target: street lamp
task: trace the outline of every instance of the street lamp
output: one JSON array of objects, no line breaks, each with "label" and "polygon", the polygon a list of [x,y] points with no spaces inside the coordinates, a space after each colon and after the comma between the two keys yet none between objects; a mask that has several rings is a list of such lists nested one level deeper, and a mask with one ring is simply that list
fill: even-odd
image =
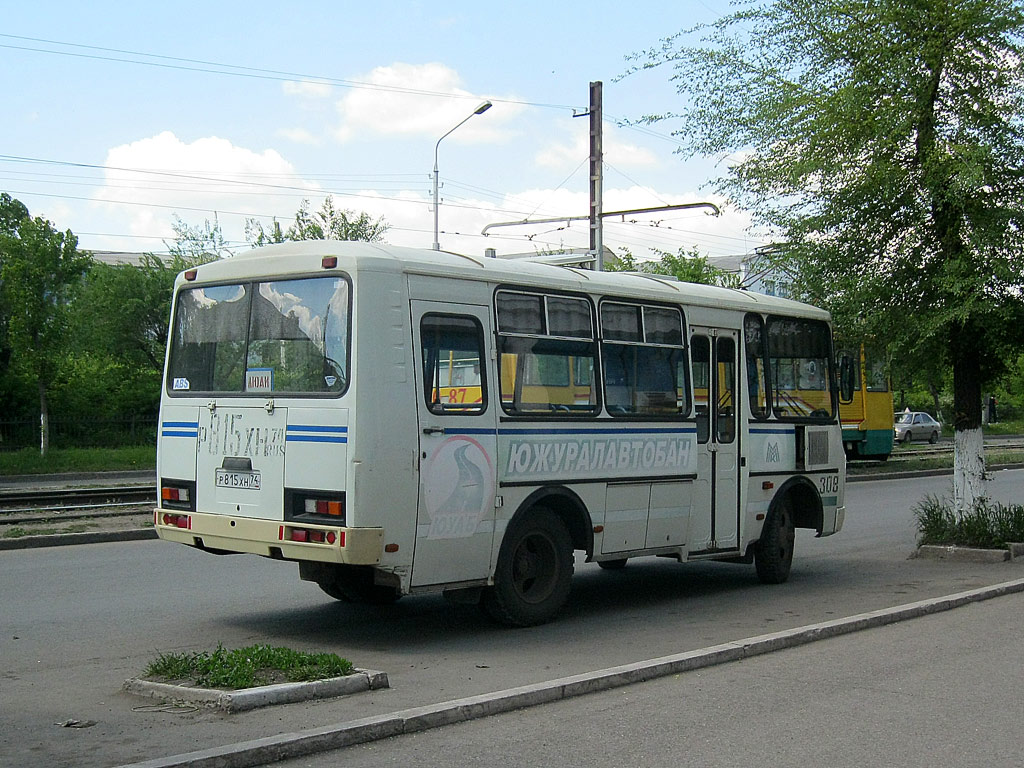
[{"label": "street lamp", "polygon": [[440,250],[439,241],[439,226],[438,219],[439,197],[439,189],[438,149],[441,141],[465,123],[474,116],[482,114],[488,110],[492,105],[491,101],[486,101],[481,104],[469,115],[438,139],[435,145],[433,173],[434,228],[433,250]]}]

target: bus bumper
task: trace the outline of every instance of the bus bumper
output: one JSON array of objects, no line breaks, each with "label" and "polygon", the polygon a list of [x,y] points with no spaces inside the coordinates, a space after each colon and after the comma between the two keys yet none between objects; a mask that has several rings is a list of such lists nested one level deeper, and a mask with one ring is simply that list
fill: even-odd
[{"label": "bus bumper", "polygon": [[179,511],[157,507],[154,514],[154,525],[159,538],[207,550],[235,553],[250,553],[278,559],[360,565],[374,565],[380,562],[383,545],[383,529],[328,526]]}]

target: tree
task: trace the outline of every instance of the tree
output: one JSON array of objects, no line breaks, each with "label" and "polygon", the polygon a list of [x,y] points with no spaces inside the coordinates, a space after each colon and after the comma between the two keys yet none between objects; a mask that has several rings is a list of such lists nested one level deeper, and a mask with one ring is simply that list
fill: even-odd
[{"label": "tree", "polygon": [[736,274],[711,265],[707,257],[700,254],[699,250],[695,247],[688,251],[681,247],[676,254],[664,251],[654,250],[660,257],[658,261],[640,261],[626,249],[619,255],[617,264],[606,264],[607,271],[643,272],[649,274],[657,274],[677,277],[679,281],[735,288],[740,287],[740,279]]},{"label": "tree", "polygon": [[120,361],[127,365],[160,372],[163,366],[172,291],[176,274],[192,265],[179,258],[165,261],[152,254],[143,254],[138,264],[94,264],[86,275],[73,307],[75,332],[83,341],[83,347],[100,356]]},{"label": "tree", "polygon": [[215,217],[213,224],[205,219],[202,225],[190,225],[174,214],[172,222],[172,228],[175,234],[175,242],[165,244],[178,271],[197,265],[233,255],[224,238],[219,222]]},{"label": "tree", "polygon": [[664,41],[663,47],[639,56],[645,67],[671,66],[678,89],[688,100],[681,112],[647,116],[647,120],[681,119],[680,137],[686,153],[704,155],[740,153],[718,184],[733,202],[753,210],[757,221],[781,232],[785,243],[777,257],[796,265],[804,298],[830,306],[837,321],[889,340],[897,349],[924,346],[953,367],[955,448],[954,506],[964,512],[985,494],[980,394],[1024,336],[1024,270],[1019,266],[1024,238],[1024,48],[1024,12],[1014,0],[781,0],[748,6],[695,31],[701,42],[688,46],[682,34]]},{"label": "tree", "polygon": [[2,302],[8,313],[7,336],[13,358],[30,373],[38,392],[40,416],[40,452],[45,456],[49,446],[49,415],[47,393],[54,378],[61,355],[71,344],[67,332],[68,304],[72,291],[88,268],[92,258],[77,251],[77,239],[71,231],[57,232],[49,221],[38,217],[32,218],[23,204],[3,192],[0,196],[0,287]]},{"label": "tree", "polygon": [[334,207],[332,196],[328,195],[319,211],[310,213],[308,199],[303,200],[292,224],[285,232],[274,218],[268,232],[257,219],[248,219],[246,223],[246,239],[254,247],[291,241],[331,239],[349,241],[381,242],[389,227],[382,217],[374,220],[365,212],[356,213],[349,210],[339,210]]}]

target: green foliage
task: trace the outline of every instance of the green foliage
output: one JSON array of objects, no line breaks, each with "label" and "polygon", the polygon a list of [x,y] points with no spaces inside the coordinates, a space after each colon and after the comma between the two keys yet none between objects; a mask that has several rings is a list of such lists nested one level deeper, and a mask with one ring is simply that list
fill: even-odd
[{"label": "green foliage", "polygon": [[171,268],[174,273],[204,263],[231,256],[232,252],[224,238],[219,222],[215,219],[213,223],[205,219],[202,225],[189,225],[176,215],[173,215],[172,226],[175,236],[173,243],[165,243],[171,257]]},{"label": "green foliage", "polygon": [[50,222],[39,217],[31,218],[23,204],[2,192],[0,199],[0,305],[4,314],[4,341],[13,359],[34,383],[37,390],[42,427],[41,454],[48,450],[48,409],[47,392],[56,375],[57,361],[73,347],[68,329],[69,303],[74,291],[91,261],[90,256],[77,252],[77,239],[69,230],[63,233],[55,230]]},{"label": "green foliage", "polygon": [[318,212],[310,212],[308,199],[303,200],[292,224],[287,231],[283,231],[278,221],[273,218],[269,231],[256,219],[248,219],[246,223],[246,240],[254,247],[290,241],[317,240],[329,239],[347,241],[381,242],[390,226],[382,218],[373,219],[365,212],[356,213],[349,210],[335,209],[332,196],[328,195]]},{"label": "green foliage", "polygon": [[688,154],[713,155],[742,152],[718,183],[734,202],[754,210],[758,221],[783,234],[774,257],[780,266],[795,267],[802,297],[831,309],[841,329],[887,339],[898,356],[942,359],[977,378],[993,374],[1021,334],[1023,272],[1018,263],[1024,240],[1024,176],[1024,136],[1020,123],[1024,97],[1021,37],[1024,32],[1024,11],[1013,0],[920,1],[781,0],[747,5],[711,25],[692,30],[699,42],[685,32],[666,40],[664,46],[637,57],[643,67],[672,66],[672,79],[687,101],[681,112],[647,116],[649,121],[678,118],[683,125],[676,133]]},{"label": "green foliage", "polygon": [[[649,122],[679,118],[678,136],[687,154],[731,156],[728,171],[717,183],[731,201],[754,211],[756,221],[781,233],[781,242],[771,254],[777,267],[795,275],[796,295],[828,308],[846,337],[885,339],[895,359],[949,365],[954,373],[952,421],[957,432],[980,427],[983,383],[993,381],[1024,342],[1024,272],[1019,265],[1024,246],[1024,66],[1024,6],[1013,0],[765,0],[746,4],[715,22],[665,40],[663,46],[638,57],[641,67],[671,66],[673,80],[686,99],[681,112],[647,116]],[[963,483],[954,495],[966,509],[977,483]],[[964,468],[984,465],[959,457]]]},{"label": "green foliage", "polygon": [[943,501],[933,496],[928,496],[913,509],[919,533],[919,544],[953,545],[982,548],[1004,548],[1009,542],[1024,542],[1024,505],[1005,505],[982,500],[966,511],[958,513]]},{"label": "green foliage", "polygon": [[353,672],[353,663],[332,653],[307,653],[279,647],[273,648],[268,645],[256,645],[228,651],[219,644],[214,652],[162,654],[146,668],[145,676],[173,680],[187,680],[200,687],[213,688],[242,689],[274,682],[277,673],[292,682],[316,680],[347,675]]},{"label": "green foliage", "polygon": [[81,343],[80,349],[111,358],[131,367],[158,371],[162,369],[173,284],[177,273],[187,265],[176,259],[163,260],[151,254],[145,254],[138,265],[131,264],[111,265],[97,263],[89,270],[72,306],[72,320]]},{"label": "green foliage", "polygon": [[617,263],[606,264],[606,271],[637,272],[673,276],[684,282],[737,288],[741,285],[738,275],[718,268],[710,264],[706,256],[701,255],[696,246],[689,251],[682,247],[676,254],[658,250],[654,251],[661,257],[656,261],[640,261],[630,251],[623,249],[619,255]]},{"label": "green foliage", "polygon": [[43,458],[37,450],[29,449],[0,452],[0,475],[4,476],[72,472],[151,470],[156,466],[155,439],[148,445],[125,446],[116,448],[54,448]]}]

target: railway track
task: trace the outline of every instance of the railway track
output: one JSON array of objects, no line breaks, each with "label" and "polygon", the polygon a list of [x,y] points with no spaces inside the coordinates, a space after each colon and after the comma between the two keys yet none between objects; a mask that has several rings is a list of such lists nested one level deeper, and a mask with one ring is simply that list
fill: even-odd
[{"label": "railway track", "polygon": [[21,489],[12,491],[0,492],[0,524],[17,524],[48,521],[57,518],[65,520],[138,514],[138,508],[155,506],[156,492],[154,485],[135,485],[129,486],[49,489]]},{"label": "railway track", "polygon": [[[896,446],[890,460],[905,460],[948,455],[953,453],[953,442],[948,442],[941,445],[925,448],[904,448]],[[1024,450],[1024,442],[1018,441],[985,442],[985,449],[986,453],[1001,451]]]}]

